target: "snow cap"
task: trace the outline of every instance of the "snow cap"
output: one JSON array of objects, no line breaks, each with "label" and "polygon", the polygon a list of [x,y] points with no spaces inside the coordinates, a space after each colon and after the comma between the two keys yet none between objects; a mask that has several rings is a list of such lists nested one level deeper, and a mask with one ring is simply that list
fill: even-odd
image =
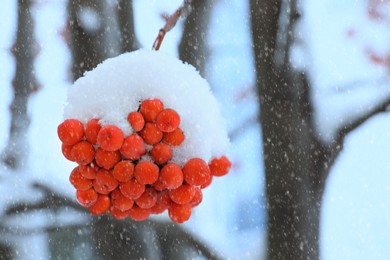
[{"label": "snow cap", "polygon": [[177,111],[181,118],[180,128],[184,131],[185,141],[179,146],[174,148],[173,162],[183,165],[189,159],[195,157],[202,158],[207,162],[212,158],[227,154],[229,143],[225,123],[223,119],[217,102],[211,91],[208,82],[201,77],[194,67],[164,53],[146,50],[140,50],[127,53],[106,60],[77,80],[69,90],[67,102],[64,109],[64,117],[78,119],[84,123],[93,118],[100,118],[101,125],[113,124],[121,128],[126,136],[133,132],[127,120],[128,112],[137,111],[141,101],[147,99],[158,98],[163,102],[165,108],[171,108]]}]

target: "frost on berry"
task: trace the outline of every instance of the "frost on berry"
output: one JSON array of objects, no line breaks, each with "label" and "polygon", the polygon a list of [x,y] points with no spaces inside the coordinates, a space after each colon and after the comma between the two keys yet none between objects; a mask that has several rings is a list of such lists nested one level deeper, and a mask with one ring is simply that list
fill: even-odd
[{"label": "frost on berry", "polygon": [[160,192],[166,189],[166,187],[159,179],[154,183],[152,184],[154,185],[152,185],[155,190]]}]

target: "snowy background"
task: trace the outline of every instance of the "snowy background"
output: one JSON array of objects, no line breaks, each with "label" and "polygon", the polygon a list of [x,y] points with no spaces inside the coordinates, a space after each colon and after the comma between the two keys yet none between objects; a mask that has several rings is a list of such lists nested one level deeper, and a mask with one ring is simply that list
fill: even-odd
[{"label": "snowy background", "polygon": [[[388,97],[390,93],[388,74],[386,68],[370,63],[364,51],[367,46],[379,52],[387,52],[390,40],[389,24],[379,24],[368,19],[366,13],[367,0],[321,0],[317,1],[303,1],[304,18],[300,28],[302,36],[307,46],[304,51],[298,49],[294,58],[297,67],[308,68],[314,88],[314,99],[317,111],[318,127],[325,141],[329,141],[338,124],[365,109],[375,100]],[[343,151],[332,169],[325,195],[322,214],[321,245],[323,259],[390,259],[390,253],[390,130],[390,115],[382,114],[374,117],[347,137]],[[29,131],[30,153],[28,163],[24,170],[15,173],[0,164],[0,189],[4,195],[0,199],[1,210],[18,200],[31,198],[32,189],[26,187],[30,180],[37,180],[50,186],[73,199],[74,190],[68,181],[68,175],[74,165],[63,158],[55,129],[62,120],[63,107],[69,86],[68,73],[70,65],[70,54],[60,34],[65,22],[66,1],[60,0],[35,1],[34,10],[36,37],[41,50],[36,59],[36,75],[43,88],[30,99],[29,110],[32,121]],[[231,157],[235,165],[231,173],[226,177],[216,180],[204,195],[204,200],[186,226],[192,232],[196,233],[225,256],[235,259],[256,259],[263,254],[265,229],[263,187],[260,130],[259,125],[253,124],[240,130],[240,134],[232,141]],[[254,68],[251,56],[248,8],[246,1],[236,0],[220,0],[213,12],[209,42],[212,53],[207,72],[213,90],[231,132],[257,116],[257,99],[251,94],[247,94],[254,82]],[[14,42],[16,27],[16,1],[4,1],[0,10],[0,125],[0,151],[6,144],[10,124],[9,105],[12,99],[12,79],[15,71],[13,58],[9,50]],[[171,13],[182,1],[150,1],[134,0],[137,37],[144,48],[150,48],[163,22],[160,17],[161,12]],[[161,51],[176,57],[182,26],[181,21],[164,39]],[[48,253],[44,249],[44,237],[37,236],[31,241],[43,243],[38,249],[27,245],[22,259],[46,259]],[[40,216],[22,225],[38,227],[53,220],[48,216]],[[21,225],[16,219],[15,226]]]}]

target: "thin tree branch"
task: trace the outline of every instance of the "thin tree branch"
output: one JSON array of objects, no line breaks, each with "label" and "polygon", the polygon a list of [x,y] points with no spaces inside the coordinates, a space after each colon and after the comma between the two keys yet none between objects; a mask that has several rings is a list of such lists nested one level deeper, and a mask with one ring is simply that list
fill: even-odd
[{"label": "thin tree branch", "polygon": [[134,23],[133,0],[119,0],[118,5],[118,20],[121,33],[121,52],[130,52],[138,49],[139,45],[135,33]]},{"label": "thin tree branch", "polygon": [[229,132],[229,139],[232,141],[239,137],[243,132],[249,128],[258,124],[259,124],[260,121],[258,117],[256,116],[254,116],[249,118],[244,122]]},{"label": "thin tree branch", "polygon": [[28,149],[28,144],[27,133],[30,123],[30,118],[28,114],[28,102],[30,97],[33,92],[37,91],[40,87],[34,75],[34,60],[39,50],[37,47],[34,35],[34,21],[31,10],[32,4],[32,0],[18,0],[18,26],[15,44],[13,45],[12,50],[15,59],[16,67],[15,75],[12,83],[14,95],[12,103],[10,107],[11,117],[11,124],[10,135],[6,147],[0,156],[2,161],[8,166],[13,169],[19,168],[24,165],[27,157]]},{"label": "thin tree branch", "polygon": [[352,121],[349,121],[349,124],[347,124],[341,128],[337,135],[336,139],[338,144],[341,144],[344,139],[346,135],[364,123],[373,116],[379,113],[384,112],[387,110],[388,106],[390,106],[390,97],[377,104],[373,109],[369,111],[365,114],[358,118]]},{"label": "thin tree branch", "polygon": [[153,50],[159,50],[166,33],[170,31],[176,24],[179,18],[185,16],[189,15],[188,14],[191,10],[191,6],[192,0],[185,0],[182,6],[177,9],[173,14],[167,17],[166,18],[166,23],[163,28],[161,28],[152,47]]},{"label": "thin tree branch", "polygon": [[6,215],[18,214],[19,212],[23,212],[42,209],[58,209],[62,207],[71,207],[77,210],[86,211],[84,207],[70,199],[68,199],[62,195],[50,188],[40,183],[33,183],[33,187],[40,190],[43,194],[43,199],[33,203],[29,202],[21,202],[11,207],[7,208]]}]

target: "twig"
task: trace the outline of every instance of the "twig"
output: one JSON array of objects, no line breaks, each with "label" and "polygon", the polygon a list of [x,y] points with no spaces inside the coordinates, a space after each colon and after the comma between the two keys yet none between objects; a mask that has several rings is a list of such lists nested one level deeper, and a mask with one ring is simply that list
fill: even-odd
[{"label": "twig", "polygon": [[388,111],[387,110],[390,105],[390,97],[386,99],[385,99],[374,107],[371,111],[367,111],[367,113],[356,119],[350,122],[339,130],[336,141],[337,140],[339,144],[342,144],[342,142],[347,134],[358,127],[364,123],[373,116],[382,112]]},{"label": "twig", "polygon": [[176,24],[179,18],[182,17],[187,16],[188,14],[191,10],[191,6],[192,0],[184,0],[182,6],[177,9],[174,13],[166,18],[166,23],[164,27],[160,29],[157,37],[153,44],[152,49],[158,51],[161,45],[166,33],[170,31]]}]

